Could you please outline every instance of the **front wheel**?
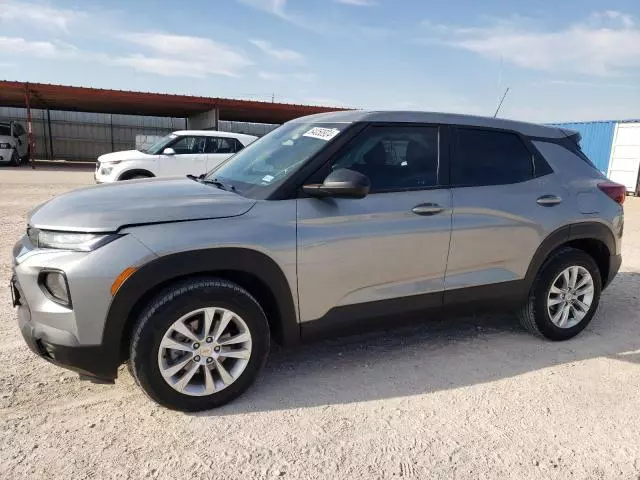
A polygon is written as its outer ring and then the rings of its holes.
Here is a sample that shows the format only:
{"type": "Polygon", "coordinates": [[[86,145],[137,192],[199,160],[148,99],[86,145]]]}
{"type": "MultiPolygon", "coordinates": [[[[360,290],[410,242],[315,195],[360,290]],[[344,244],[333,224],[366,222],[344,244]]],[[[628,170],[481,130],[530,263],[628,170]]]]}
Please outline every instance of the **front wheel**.
{"type": "Polygon", "coordinates": [[[600,270],[593,258],[582,250],[571,248],[563,248],[552,255],[545,263],[535,279],[528,301],[519,312],[519,317],[523,326],[533,333],[555,341],[570,339],[582,331],[592,319],[598,307],[602,285],[600,270]]]}
{"type": "Polygon", "coordinates": [[[143,312],[134,330],[130,348],[130,368],[137,382],[150,398],[168,408],[185,411],[207,410],[228,403],[246,390],[254,381],[267,358],[270,342],[269,326],[262,308],[249,293],[234,283],[221,279],[210,278],[189,280],[171,287],[160,293],[143,312]]]}
{"type": "Polygon", "coordinates": [[[9,163],[9,165],[14,166],[18,166],[20,162],[20,159],[16,149],[14,149],[11,156],[9,163]]]}

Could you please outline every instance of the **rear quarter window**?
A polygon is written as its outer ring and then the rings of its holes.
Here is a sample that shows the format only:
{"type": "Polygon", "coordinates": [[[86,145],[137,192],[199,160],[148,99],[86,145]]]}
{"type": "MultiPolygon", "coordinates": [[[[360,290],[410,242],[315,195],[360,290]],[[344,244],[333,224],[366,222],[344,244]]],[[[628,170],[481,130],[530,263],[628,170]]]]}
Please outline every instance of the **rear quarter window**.
{"type": "Polygon", "coordinates": [[[534,168],[533,155],[523,142],[519,136],[513,133],[472,128],[456,128],[453,133],[453,156],[451,170],[451,185],[456,186],[476,186],[510,184],[523,182],[534,178],[534,168]]]}

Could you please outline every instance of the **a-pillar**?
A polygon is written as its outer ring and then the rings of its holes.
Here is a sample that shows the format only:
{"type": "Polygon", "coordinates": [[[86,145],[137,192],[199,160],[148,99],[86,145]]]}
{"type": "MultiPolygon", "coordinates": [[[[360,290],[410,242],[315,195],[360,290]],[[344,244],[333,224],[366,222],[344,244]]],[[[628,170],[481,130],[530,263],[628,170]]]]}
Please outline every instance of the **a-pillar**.
{"type": "Polygon", "coordinates": [[[187,118],[187,124],[189,130],[207,130],[209,129],[218,130],[219,124],[219,109],[212,109],[202,113],[192,115],[187,118]]]}

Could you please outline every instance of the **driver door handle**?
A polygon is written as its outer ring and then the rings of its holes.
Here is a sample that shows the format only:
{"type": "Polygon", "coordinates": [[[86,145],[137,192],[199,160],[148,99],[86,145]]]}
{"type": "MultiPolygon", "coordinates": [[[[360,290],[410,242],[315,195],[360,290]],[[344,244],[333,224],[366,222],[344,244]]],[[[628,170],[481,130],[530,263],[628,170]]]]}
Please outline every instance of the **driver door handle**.
{"type": "Polygon", "coordinates": [[[562,199],[559,197],[555,195],[543,195],[536,200],[537,203],[542,206],[549,207],[554,206],[560,203],[561,203],[562,199]]]}
{"type": "Polygon", "coordinates": [[[438,214],[444,210],[444,208],[437,204],[431,203],[423,203],[416,206],[412,208],[412,212],[418,215],[427,216],[438,214]]]}

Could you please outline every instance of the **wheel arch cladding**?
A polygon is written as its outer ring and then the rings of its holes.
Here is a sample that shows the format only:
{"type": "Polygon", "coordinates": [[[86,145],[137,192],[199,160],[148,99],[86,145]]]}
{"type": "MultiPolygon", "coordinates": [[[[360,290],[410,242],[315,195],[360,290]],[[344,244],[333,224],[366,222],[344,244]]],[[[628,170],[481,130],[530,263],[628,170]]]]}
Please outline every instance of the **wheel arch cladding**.
{"type": "Polygon", "coordinates": [[[300,330],[297,320],[291,289],[283,272],[273,259],[262,253],[252,250],[240,248],[215,248],[167,255],[156,259],[143,266],[127,279],[114,297],[108,313],[102,340],[104,346],[120,346],[112,350],[118,352],[118,364],[126,359],[130,336],[138,315],[149,301],[168,285],[187,278],[200,277],[218,277],[234,282],[249,292],[261,305],[266,315],[275,340],[284,345],[296,345],[300,339],[300,330]]]}
{"type": "Polygon", "coordinates": [[[603,286],[605,286],[609,277],[610,257],[616,251],[615,240],[612,232],[606,225],[596,222],[583,222],[562,227],[548,235],[539,246],[530,264],[525,277],[527,288],[530,289],[539,270],[553,252],[562,247],[573,247],[584,251],[594,258],[600,270],[603,286]]]}

